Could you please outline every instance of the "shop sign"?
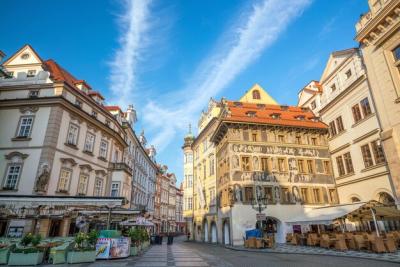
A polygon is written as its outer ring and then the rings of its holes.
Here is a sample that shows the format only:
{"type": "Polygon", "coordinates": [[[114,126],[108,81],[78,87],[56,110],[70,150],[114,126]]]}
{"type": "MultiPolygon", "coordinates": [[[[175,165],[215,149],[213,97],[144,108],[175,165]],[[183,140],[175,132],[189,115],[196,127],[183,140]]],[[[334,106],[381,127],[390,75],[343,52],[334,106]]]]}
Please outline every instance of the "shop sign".
{"type": "Polygon", "coordinates": [[[97,259],[101,259],[122,258],[129,257],[130,253],[130,239],[125,237],[120,237],[122,238],[100,238],[97,240],[96,249],[96,257],[97,259]]]}
{"type": "Polygon", "coordinates": [[[110,238],[99,238],[97,239],[96,248],[96,259],[108,259],[109,257],[110,252],[111,240],[110,238]]]}

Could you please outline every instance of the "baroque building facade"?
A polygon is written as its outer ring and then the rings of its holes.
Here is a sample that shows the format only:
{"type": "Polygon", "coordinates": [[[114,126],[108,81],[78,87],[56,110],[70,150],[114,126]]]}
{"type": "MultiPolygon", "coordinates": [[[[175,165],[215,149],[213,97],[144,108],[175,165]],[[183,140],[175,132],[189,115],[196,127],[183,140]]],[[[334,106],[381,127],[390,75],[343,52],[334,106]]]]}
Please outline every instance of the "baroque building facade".
{"type": "Polygon", "coordinates": [[[373,200],[384,202],[394,202],[395,191],[392,185],[389,169],[385,157],[380,138],[381,129],[370,87],[366,70],[360,50],[356,48],[333,52],[330,56],[319,82],[313,80],[299,92],[299,106],[309,108],[329,126],[329,147],[340,203],[348,203],[373,200]]]}
{"type": "Polygon", "coordinates": [[[356,39],[360,44],[364,59],[379,120],[381,124],[382,130],[380,134],[391,175],[395,194],[394,199],[399,207],[400,189],[400,169],[399,165],[400,159],[400,1],[396,0],[368,0],[370,11],[362,16],[356,25],[356,39]]]}
{"type": "MultiPolygon", "coordinates": [[[[30,45],[26,45],[4,62],[1,67],[8,74],[0,79],[0,121],[7,126],[0,129],[0,158],[0,172],[4,174],[1,178],[0,202],[8,207],[8,212],[15,213],[15,220],[0,220],[2,234],[7,234],[14,231],[17,236],[25,232],[38,232],[45,236],[69,235],[76,231],[75,218],[79,215],[73,211],[77,206],[82,209],[102,206],[132,208],[132,177],[135,166],[133,150],[146,151],[132,142],[136,137],[132,127],[135,121],[135,110],[131,107],[124,113],[118,108],[105,105],[103,96],[83,80],[77,79],[53,60],[43,60],[30,45]],[[29,219],[31,214],[41,214],[38,219],[29,219]]],[[[155,170],[154,162],[150,167],[155,170]]],[[[105,221],[99,223],[104,227],[105,221]]]]}

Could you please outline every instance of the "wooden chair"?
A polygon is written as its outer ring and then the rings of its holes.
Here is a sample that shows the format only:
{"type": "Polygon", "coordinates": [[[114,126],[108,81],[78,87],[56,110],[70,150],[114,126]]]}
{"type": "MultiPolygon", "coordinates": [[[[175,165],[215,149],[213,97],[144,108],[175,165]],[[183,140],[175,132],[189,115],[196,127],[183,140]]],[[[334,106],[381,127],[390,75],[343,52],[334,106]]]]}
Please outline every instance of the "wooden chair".
{"type": "Polygon", "coordinates": [[[386,252],[386,250],[384,242],[382,237],[375,237],[373,238],[369,238],[369,241],[371,245],[371,251],[378,253],[382,253],[386,252]]]}
{"type": "Polygon", "coordinates": [[[314,233],[310,233],[307,237],[307,245],[310,246],[319,246],[320,244],[320,239],[317,234],[314,233]]]}
{"type": "Polygon", "coordinates": [[[322,234],[321,237],[320,243],[320,247],[328,248],[329,250],[329,248],[334,246],[335,245],[334,242],[332,242],[328,234],[322,234]]]}
{"type": "Polygon", "coordinates": [[[287,233],[286,238],[286,243],[290,243],[293,238],[293,234],[291,233],[287,233]]]}
{"type": "Polygon", "coordinates": [[[368,249],[368,247],[367,240],[361,235],[355,235],[354,238],[355,245],[355,249],[359,250],[364,249],[368,249]]]}
{"type": "Polygon", "coordinates": [[[389,236],[388,235],[384,241],[384,244],[385,248],[388,252],[392,252],[390,253],[396,252],[397,249],[395,241],[393,237],[389,236]]]}
{"type": "Polygon", "coordinates": [[[291,240],[290,244],[293,245],[297,245],[295,246],[299,245],[299,239],[297,234],[294,234],[291,240]]]}
{"type": "Polygon", "coordinates": [[[335,242],[335,249],[341,251],[347,251],[348,247],[347,249],[346,241],[344,235],[343,236],[339,236],[335,242]]]}

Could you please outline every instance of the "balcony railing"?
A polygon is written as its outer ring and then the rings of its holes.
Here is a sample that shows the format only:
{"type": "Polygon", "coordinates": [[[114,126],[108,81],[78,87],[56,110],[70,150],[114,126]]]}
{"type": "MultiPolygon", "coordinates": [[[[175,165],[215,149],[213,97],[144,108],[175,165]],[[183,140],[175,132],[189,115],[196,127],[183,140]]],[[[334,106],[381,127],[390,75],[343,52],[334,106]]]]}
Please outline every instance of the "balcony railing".
{"type": "Polygon", "coordinates": [[[116,170],[121,170],[127,172],[128,174],[132,174],[132,169],[125,163],[122,162],[118,163],[110,163],[109,167],[111,168],[109,169],[116,170]]]}

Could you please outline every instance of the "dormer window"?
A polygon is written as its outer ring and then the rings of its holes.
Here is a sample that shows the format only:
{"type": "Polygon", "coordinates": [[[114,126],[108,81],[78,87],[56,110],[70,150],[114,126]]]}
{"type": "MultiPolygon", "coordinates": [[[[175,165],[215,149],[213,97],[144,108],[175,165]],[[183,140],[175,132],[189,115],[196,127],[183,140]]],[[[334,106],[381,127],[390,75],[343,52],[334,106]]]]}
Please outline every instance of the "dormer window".
{"type": "Polygon", "coordinates": [[[299,115],[294,117],[298,120],[305,120],[305,116],[303,115],[299,115]]]}
{"type": "Polygon", "coordinates": [[[276,119],[280,119],[281,115],[280,113],[273,113],[272,115],[271,113],[271,118],[276,119]]]}
{"type": "Polygon", "coordinates": [[[246,111],[246,116],[249,117],[256,117],[256,112],[252,111],[248,111],[247,113],[246,111]]]}
{"type": "Polygon", "coordinates": [[[240,102],[235,102],[233,103],[235,107],[242,107],[242,103],[240,102]]]}
{"type": "Polygon", "coordinates": [[[301,109],[303,112],[307,112],[311,110],[307,107],[301,107],[301,109]]]}
{"type": "Polygon", "coordinates": [[[30,90],[29,93],[29,98],[37,98],[39,95],[39,90],[30,90]]]}
{"type": "Polygon", "coordinates": [[[35,77],[36,73],[36,70],[28,70],[27,75],[27,77],[35,77]]]}
{"type": "Polygon", "coordinates": [[[259,90],[254,90],[252,93],[253,99],[261,99],[259,90]]]}
{"type": "Polygon", "coordinates": [[[316,101],[315,100],[311,102],[311,109],[313,109],[313,111],[316,107],[316,101]]]}

